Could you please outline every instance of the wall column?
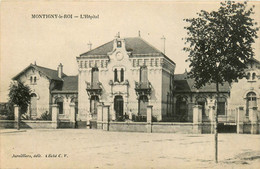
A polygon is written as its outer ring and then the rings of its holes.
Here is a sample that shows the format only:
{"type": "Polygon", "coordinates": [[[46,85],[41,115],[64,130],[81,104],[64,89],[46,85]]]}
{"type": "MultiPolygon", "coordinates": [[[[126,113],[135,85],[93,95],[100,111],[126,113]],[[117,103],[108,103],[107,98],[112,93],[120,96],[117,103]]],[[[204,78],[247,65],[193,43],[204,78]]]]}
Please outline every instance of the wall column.
{"type": "Polygon", "coordinates": [[[242,134],[243,132],[243,123],[245,114],[244,109],[244,107],[240,106],[242,107],[238,107],[237,110],[237,134],[242,134]]]}
{"type": "Polygon", "coordinates": [[[57,127],[58,129],[58,121],[59,107],[57,104],[53,104],[52,107],[52,127],[56,129],[57,127]]]}
{"type": "Polygon", "coordinates": [[[197,134],[201,134],[202,132],[201,127],[202,129],[202,106],[200,105],[194,105],[193,108],[193,132],[197,134]]]}
{"type": "Polygon", "coordinates": [[[258,129],[257,118],[257,107],[252,107],[250,108],[249,109],[249,119],[251,123],[251,134],[257,134],[258,129]]]}
{"type": "Polygon", "coordinates": [[[153,109],[153,106],[152,105],[148,105],[147,108],[147,132],[150,133],[152,132],[152,115],[153,111],[152,113],[153,109]]]}
{"type": "Polygon", "coordinates": [[[109,131],[109,122],[110,118],[109,120],[110,113],[109,115],[110,111],[109,113],[110,107],[109,105],[104,105],[103,108],[103,130],[109,131]]]}
{"type": "Polygon", "coordinates": [[[70,123],[72,128],[75,128],[76,120],[75,107],[75,103],[70,103],[70,123]]]}
{"type": "Polygon", "coordinates": [[[104,104],[100,103],[97,108],[97,129],[103,129],[103,105],[104,104]]]}
{"type": "Polygon", "coordinates": [[[21,110],[19,106],[18,105],[14,105],[14,111],[15,119],[17,130],[20,130],[20,111],[21,113],[20,109],[21,110]]]}

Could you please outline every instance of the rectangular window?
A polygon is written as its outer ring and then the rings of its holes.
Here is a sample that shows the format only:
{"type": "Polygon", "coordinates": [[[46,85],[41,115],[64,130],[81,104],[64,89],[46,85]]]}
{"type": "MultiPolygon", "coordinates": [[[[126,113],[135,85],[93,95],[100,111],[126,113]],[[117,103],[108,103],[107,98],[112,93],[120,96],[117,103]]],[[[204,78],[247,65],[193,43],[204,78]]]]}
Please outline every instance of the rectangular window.
{"type": "Polygon", "coordinates": [[[91,80],[93,88],[97,88],[98,87],[99,79],[99,72],[98,68],[92,68],[92,79],[91,80]]]}
{"type": "Polygon", "coordinates": [[[158,59],[155,59],[155,66],[158,67],[158,59]]]}
{"type": "Polygon", "coordinates": [[[148,59],[144,59],[144,66],[148,66],[148,62],[149,60],[148,59]]]}
{"type": "Polygon", "coordinates": [[[136,59],[133,59],[133,67],[136,67],[136,59]]]}
{"type": "Polygon", "coordinates": [[[80,67],[81,69],[83,65],[83,61],[80,61],[80,67]]]}
{"type": "Polygon", "coordinates": [[[150,65],[152,68],[154,60],[155,59],[151,59],[150,61],[150,65]]]}

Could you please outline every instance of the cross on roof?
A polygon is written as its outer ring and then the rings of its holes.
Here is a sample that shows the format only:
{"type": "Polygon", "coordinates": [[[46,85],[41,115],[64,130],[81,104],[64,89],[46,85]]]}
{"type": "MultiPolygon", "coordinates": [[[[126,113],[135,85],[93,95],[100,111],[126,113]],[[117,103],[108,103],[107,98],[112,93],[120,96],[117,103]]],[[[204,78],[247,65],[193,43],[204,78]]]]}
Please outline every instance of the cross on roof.
{"type": "Polygon", "coordinates": [[[87,45],[89,46],[89,50],[91,50],[92,46],[92,44],[89,40],[89,43],[87,45]]]}
{"type": "Polygon", "coordinates": [[[163,48],[164,52],[163,52],[165,55],[165,43],[166,39],[164,35],[163,36],[161,39],[163,40],[163,48]]]}

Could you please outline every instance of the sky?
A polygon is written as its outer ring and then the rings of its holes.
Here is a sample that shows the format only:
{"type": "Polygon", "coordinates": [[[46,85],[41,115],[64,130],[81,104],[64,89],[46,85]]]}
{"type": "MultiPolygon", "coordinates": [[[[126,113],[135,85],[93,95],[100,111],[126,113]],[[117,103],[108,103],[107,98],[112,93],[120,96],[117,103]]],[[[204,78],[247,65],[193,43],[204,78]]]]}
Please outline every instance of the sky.
{"type": "MultiPolygon", "coordinates": [[[[88,42],[92,42],[92,49],[114,39],[115,35],[119,32],[121,37],[137,37],[139,30],[143,39],[147,41],[158,49],[163,51],[163,45],[162,36],[166,37],[166,43],[165,47],[166,55],[176,63],[175,74],[183,73],[189,66],[186,61],[188,53],[183,52],[184,42],[182,38],[186,37],[186,30],[183,29],[187,24],[182,19],[197,17],[196,13],[203,9],[209,11],[216,10],[219,6],[219,2],[213,1],[180,2],[168,1],[158,2],[160,1],[126,2],[115,2],[105,1],[101,2],[85,1],[81,0],[75,1],[68,0],[64,1],[35,1],[26,0],[22,2],[14,0],[3,0],[0,5],[1,14],[0,23],[0,82],[0,102],[7,101],[8,89],[12,78],[30,64],[35,62],[40,66],[56,69],[59,63],[64,64],[64,72],[68,75],[77,75],[77,68],[76,57],[89,50],[88,42]],[[98,15],[99,19],[82,19],[78,18],[68,19],[63,18],[61,19],[36,19],[32,18],[32,14],[58,14],[64,16],[64,14],[70,14],[74,16],[78,16],[86,14],[91,15],[98,15]]],[[[256,5],[254,18],[260,25],[260,2],[249,2],[250,5],[256,5]]],[[[258,37],[254,45],[256,57],[260,61],[260,41],[258,37]]]]}

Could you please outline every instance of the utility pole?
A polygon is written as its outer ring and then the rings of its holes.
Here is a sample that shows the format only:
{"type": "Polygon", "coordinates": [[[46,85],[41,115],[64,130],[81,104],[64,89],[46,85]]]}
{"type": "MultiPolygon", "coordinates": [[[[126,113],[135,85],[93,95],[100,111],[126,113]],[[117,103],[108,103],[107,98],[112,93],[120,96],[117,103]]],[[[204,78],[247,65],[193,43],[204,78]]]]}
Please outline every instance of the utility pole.
{"type": "Polygon", "coordinates": [[[165,55],[165,45],[166,37],[165,39],[164,34],[162,38],[161,38],[163,41],[163,52],[165,55]]]}
{"type": "Polygon", "coordinates": [[[219,92],[219,68],[220,62],[217,62],[216,65],[216,70],[217,68],[216,75],[216,92],[217,96],[216,101],[216,106],[215,121],[215,162],[218,163],[218,108],[219,92]]]}

